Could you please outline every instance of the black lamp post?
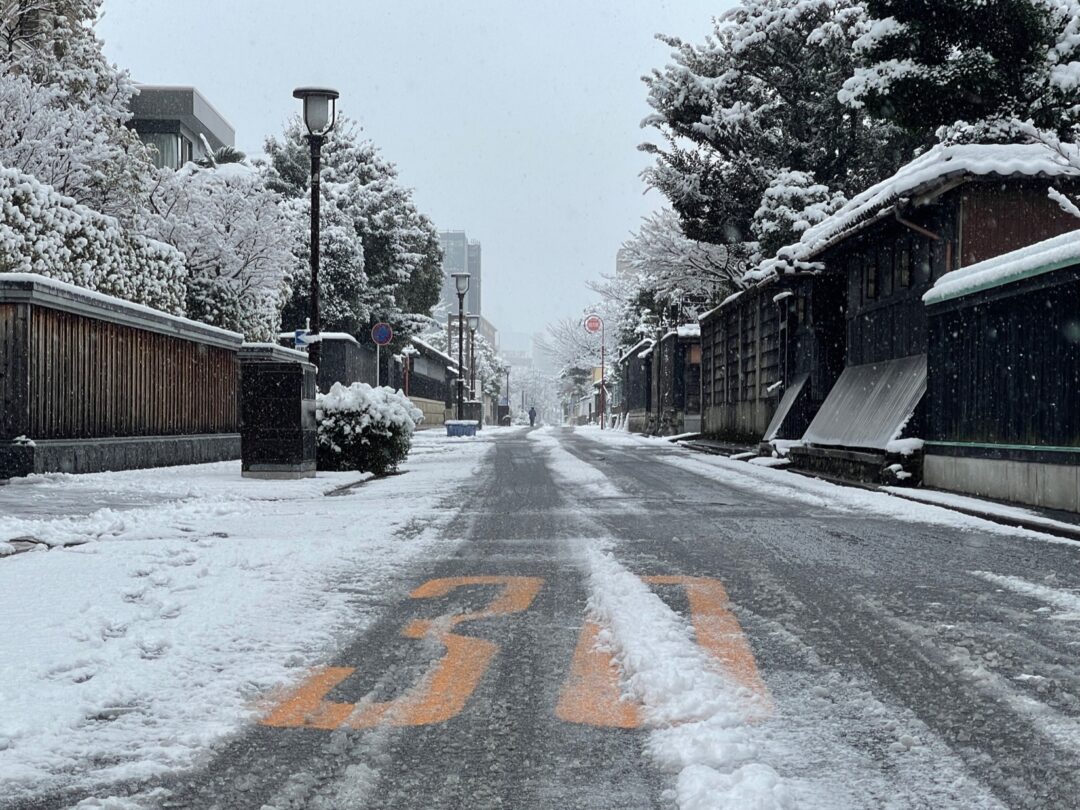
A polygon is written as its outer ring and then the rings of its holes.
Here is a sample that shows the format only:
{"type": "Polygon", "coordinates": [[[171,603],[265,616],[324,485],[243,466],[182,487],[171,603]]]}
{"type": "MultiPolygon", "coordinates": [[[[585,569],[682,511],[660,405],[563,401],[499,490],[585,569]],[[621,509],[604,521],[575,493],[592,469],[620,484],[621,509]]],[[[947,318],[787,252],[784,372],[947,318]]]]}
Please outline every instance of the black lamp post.
{"type": "MultiPolygon", "coordinates": [[[[303,100],[303,118],[307,129],[311,155],[311,198],[310,253],[311,283],[310,314],[310,335],[317,336],[321,331],[319,268],[319,241],[321,148],[326,136],[333,127],[336,119],[336,100],[339,96],[338,91],[326,88],[303,87],[295,89],[292,96],[303,100]]],[[[310,344],[309,361],[317,367],[321,359],[321,341],[317,339],[310,344]]]]}
{"type": "Polygon", "coordinates": [[[463,345],[464,323],[464,298],[469,289],[470,279],[470,273],[452,273],[452,277],[455,283],[455,287],[459,302],[458,329],[458,369],[457,392],[457,420],[464,420],[464,375],[463,368],[464,352],[463,345]]]}
{"type": "Polygon", "coordinates": [[[473,401],[477,400],[475,364],[475,344],[476,334],[479,324],[479,316],[475,315],[468,315],[467,320],[470,336],[470,397],[473,401]]]}

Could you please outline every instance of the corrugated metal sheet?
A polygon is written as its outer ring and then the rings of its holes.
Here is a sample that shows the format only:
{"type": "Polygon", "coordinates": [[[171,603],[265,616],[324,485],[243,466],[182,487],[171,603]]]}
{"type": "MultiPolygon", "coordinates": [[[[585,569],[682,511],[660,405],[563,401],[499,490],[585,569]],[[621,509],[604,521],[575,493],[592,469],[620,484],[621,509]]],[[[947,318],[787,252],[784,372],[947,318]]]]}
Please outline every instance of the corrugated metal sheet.
{"type": "Polygon", "coordinates": [[[887,444],[911,415],[926,392],[927,378],[927,362],[925,353],[897,359],[845,368],[804,435],[803,440],[810,444],[884,450],[887,444]]]}
{"type": "Polygon", "coordinates": [[[785,390],[778,407],[763,437],[764,441],[770,441],[775,438],[788,414],[805,386],[809,378],[809,374],[802,374],[795,378],[792,384],[785,390]]]}

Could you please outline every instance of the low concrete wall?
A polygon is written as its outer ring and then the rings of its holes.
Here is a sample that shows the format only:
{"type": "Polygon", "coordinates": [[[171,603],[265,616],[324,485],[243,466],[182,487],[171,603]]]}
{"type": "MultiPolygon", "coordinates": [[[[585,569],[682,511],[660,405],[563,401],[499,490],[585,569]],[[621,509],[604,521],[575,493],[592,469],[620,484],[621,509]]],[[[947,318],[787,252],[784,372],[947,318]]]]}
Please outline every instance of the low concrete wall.
{"type": "Polygon", "coordinates": [[[777,407],[777,400],[770,399],[739,402],[731,404],[727,403],[711,406],[705,409],[702,421],[703,433],[725,439],[753,442],[757,442],[764,434],[777,407]]]}
{"type": "Polygon", "coordinates": [[[448,417],[444,402],[430,399],[415,397],[409,397],[414,406],[421,410],[424,415],[424,420],[419,429],[439,427],[443,426],[448,417]]]}
{"type": "Polygon", "coordinates": [[[86,473],[214,462],[241,458],[240,433],[227,434],[185,435],[143,437],[105,437],[92,440],[38,440],[32,445],[0,444],[0,470],[5,478],[53,472],[86,473]]]}
{"type": "Polygon", "coordinates": [[[1077,466],[1013,460],[959,457],[929,454],[924,458],[924,485],[970,495],[1005,500],[1040,507],[1080,512],[1080,470],[1077,466]]]}

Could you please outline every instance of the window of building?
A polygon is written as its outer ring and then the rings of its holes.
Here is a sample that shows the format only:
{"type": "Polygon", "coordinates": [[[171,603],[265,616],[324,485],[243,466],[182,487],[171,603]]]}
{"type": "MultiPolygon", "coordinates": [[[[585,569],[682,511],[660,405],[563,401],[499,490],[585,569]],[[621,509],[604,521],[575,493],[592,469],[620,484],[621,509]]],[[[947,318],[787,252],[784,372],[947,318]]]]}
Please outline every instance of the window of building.
{"type": "Polygon", "coordinates": [[[911,252],[909,243],[905,242],[900,249],[897,260],[898,284],[900,288],[910,288],[912,281],[911,252]]]}
{"type": "Polygon", "coordinates": [[[146,133],[141,136],[145,144],[151,148],[152,159],[155,166],[159,168],[168,168],[177,169],[180,165],[180,136],[173,133],[146,133]]]}
{"type": "Polygon", "coordinates": [[[872,300],[876,299],[878,294],[877,273],[877,261],[875,256],[869,256],[866,261],[863,268],[863,284],[864,300],[872,300]]]}

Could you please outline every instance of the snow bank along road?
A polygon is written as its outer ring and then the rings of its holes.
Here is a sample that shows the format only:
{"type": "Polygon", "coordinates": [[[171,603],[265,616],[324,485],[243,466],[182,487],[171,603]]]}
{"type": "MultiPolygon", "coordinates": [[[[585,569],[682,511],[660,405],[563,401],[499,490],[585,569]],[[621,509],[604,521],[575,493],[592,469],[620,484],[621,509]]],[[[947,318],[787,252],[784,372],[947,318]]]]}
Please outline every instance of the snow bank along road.
{"type": "Polygon", "coordinates": [[[320,493],[338,479],[240,490],[217,465],[163,473],[34,480],[0,492],[23,516],[0,519],[0,541],[13,532],[49,541],[88,540],[83,546],[0,559],[0,807],[169,808],[515,807],[948,808],[1080,807],[1080,547],[923,505],[686,452],[667,443],[610,433],[545,429],[491,432],[479,443],[422,436],[406,475],[365,484],[334,499],[320,493]],[[35,516],[31,494],[52,492],[73,518],[35,516]],[[112,499],[106,510],[81,509],[80,489],[112,499]]]}

